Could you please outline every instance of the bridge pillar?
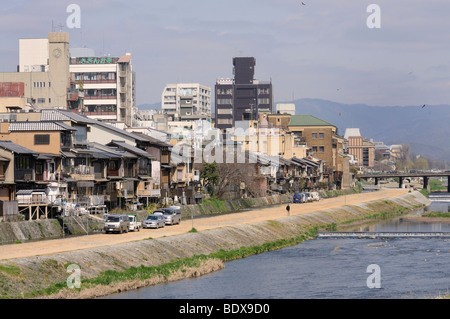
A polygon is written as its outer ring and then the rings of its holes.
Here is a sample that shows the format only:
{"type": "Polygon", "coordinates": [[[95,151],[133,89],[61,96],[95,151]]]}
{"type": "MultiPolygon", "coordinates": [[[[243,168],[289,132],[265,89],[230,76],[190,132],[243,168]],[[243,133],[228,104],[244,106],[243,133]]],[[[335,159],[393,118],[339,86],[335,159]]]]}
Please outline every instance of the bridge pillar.
{"type": "MultiPolygon", "coordinates": [[[[379,179],[376,177],[375,178],[375,184],[377,187],[379,179]]],[[[450,176],[449,177],[450,179],[450,176]]]]}
{"type": "Polygon", "coordinates": [[[425,176],[423,178],[423,189],[427,189],[426,190],[428,189],[428,178],[429,177],[425,176]]]}
{"type": "Polygon", "coordinates": [[[450,193],[450,176],[447,176],[448,180],[447,192],[450,193]]]}
{"type": "Polygon", "coordinates": [[[400,177],[399,175],[399,188],[402,188],[403,186],[403,177],[400,177]]]}

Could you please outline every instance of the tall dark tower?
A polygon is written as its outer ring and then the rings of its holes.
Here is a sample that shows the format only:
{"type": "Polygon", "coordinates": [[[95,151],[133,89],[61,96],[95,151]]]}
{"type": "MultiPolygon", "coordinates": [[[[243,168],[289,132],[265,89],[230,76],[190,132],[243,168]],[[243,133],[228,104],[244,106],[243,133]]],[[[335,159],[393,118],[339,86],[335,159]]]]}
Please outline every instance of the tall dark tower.
{"type": "Polygon", "coordinates": [[[233,71],[234,77],[234,84],[253,84],[254,76],[254,70],[256,63],[255,58],[251,57],[236,57],[233,59],[234,73],[233,71]]]}
{"type": "Polygon", "coordinates": [[[215,86],[215,113],[216,127],[223,130],[234,127],[235,121],[248,120],[257,120],[259,111],[273,112],[272,89],[272,83],[268,81],[264,82],[254,79],[256,61],[254,57],[235,57],[233,60],[233,69],[234,79],[218,79],[215,86]]]}

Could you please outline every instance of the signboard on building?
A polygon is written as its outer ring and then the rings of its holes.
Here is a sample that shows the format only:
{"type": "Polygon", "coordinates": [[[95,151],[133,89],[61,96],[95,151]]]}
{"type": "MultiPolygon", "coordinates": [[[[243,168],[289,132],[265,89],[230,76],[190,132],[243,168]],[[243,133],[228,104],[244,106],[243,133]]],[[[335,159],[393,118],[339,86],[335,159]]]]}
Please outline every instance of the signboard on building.
{"type": "Polygon", "coordinates": [[[92,65],[101,64],[99,65],[106,64],[116,64],[118,60],[118,58],[108,57],[82,57],[78,58],[72,58],[71,60],[71,64],[92,65]]]}
{"type": "Polygon", "coordinates": [[[22,82],[0,82],[0,97],[23,97],[24,95],[24,83],[22,82]]]}

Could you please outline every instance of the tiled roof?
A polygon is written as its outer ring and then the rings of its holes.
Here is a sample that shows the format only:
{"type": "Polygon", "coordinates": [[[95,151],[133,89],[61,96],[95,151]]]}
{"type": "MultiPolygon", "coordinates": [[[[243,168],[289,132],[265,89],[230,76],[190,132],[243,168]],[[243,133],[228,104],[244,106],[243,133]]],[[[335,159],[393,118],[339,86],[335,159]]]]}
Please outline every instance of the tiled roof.
{"type": "Polygon", "coordinates": [[[131,60],[132,56],[130,55],[125,55],[123,56],[116,62],[121,63],[129,63],[131,60]]]}
{"type": "Polygon", "coordinates": [[[145,141],[147,140],[143,137],[133,133],[128,132],[122,129],[120,129],[110,124],[99,122],[101,121],[94,121],[96,122],[92,124],[94,124],[104,128],[110,130],[128,137],[137,140],[141,141],[145,141]]]}
{"type": "Polygon", "coordinates": [[[107,145],[114,145],[124,149],[125,150],[132,153],[145,157],[155,160],[157,160],[147,152],[141,149],[128,144],[126,142],[122,141],[117,141],[113,140],[107,145]]]}
{"type": "Polygon", "coordinates": [[[61,122],[45,121],[38,122],[11,122],[9,126],[9,131],[62,131],[71,130],[76,131],[76,129],[61,122]]]}
{"type": "Polygon", "coordinates": [[[336,126],[332,124],[311,115],[292,115],[290,121],[289,126],[336,126]]]}
{"type": "Polygon", "coordinates": [[[109,156],[111,158],[137,158],[137,156],[131,153],[126,151],[122,151],[115,147],[108,146],[100,144],[95,142],[90,142],[92,143],[89,143],[91,151],[92,150],[94,150],[94,152],[103,152],[101,153],[105,156],[109,156]]]}
{"type": "Polygon", "coordinates": [[[37,155],[39,154],[29,149],[14,143],[11,141],[0,141],[0,147],[8,150],[17,154],[28,154],[37,155]]]}
{"type": "Polygon", "coordinates": [[[44,121],[73,121],[79,123],[96,123],[97,121],[86,117],[67,110],[51,109],[45,109],[41,111],[41,120],[44,121]]]}

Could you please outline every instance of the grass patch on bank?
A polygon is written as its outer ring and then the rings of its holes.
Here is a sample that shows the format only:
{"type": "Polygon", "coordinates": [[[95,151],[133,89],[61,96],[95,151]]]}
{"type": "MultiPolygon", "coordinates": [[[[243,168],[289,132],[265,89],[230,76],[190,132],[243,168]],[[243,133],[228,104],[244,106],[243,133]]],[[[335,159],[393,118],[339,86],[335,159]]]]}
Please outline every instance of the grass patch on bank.
{"type": "Polygon", "coordinates": [[[228,211],[229,210],[226,205],[225,202],[225,200],[222,200],[214,198],[210,198],[202,201],[202,205],[207,206],[209,206],[213,208],[213,210],[219,213],[223,213],[228,211]]]}
{"type": "Polygon", "coordinates": [[[377,220],[384,220],[392,218],[403,214],[410,211],[408,208],[401,206],[389,201],[384,201],[384,202],[388,207],[391,206],[390,208],[364,217],[345,221],[341,223],[343,225],[361,221],[374,219],[377,220]]]}
{"type": "Polygon", "coordinates": [[[423,217],[440,218],[450,218],[450,213],[432,212],[430,212],[421,216],[423,217]]]}

